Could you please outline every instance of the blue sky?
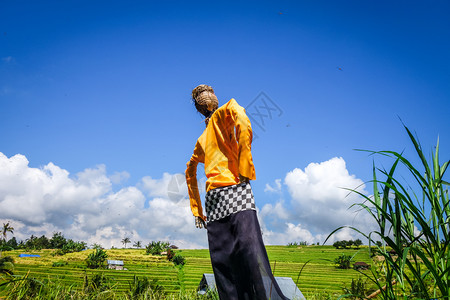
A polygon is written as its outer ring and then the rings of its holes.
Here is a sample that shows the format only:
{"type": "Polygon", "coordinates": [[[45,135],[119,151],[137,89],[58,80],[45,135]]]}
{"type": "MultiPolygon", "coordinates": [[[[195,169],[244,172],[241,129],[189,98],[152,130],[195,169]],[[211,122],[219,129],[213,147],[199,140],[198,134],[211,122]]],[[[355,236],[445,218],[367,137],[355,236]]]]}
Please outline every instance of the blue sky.
{"type": "Polygon", "coordinates": [[[277,114],[264,118],[265,126],[252,125],[257,137],[252,146],[257,178],[253,186],[267,243],[285,243],[295,240],[319,241],[335,223],[323,228],[300,213],[305,209],[311,217],[318,208],[313,203],[340,203],[343,208],[349,200],[303,197],[296,180],[287,180],[294,175],[322,181],[337,168],[344,179],[339,184],[353,184],[371,179],[372,158],[353,149],[392,150],[413,154],[400,119],[418,135],[427,153],[440,137],[442,159],[448,159],[450,135],[448,116],[450,104],[450,4],[446,1],[423,2],[419,1],[276,1],[207,2],[149,1],[0,1],[0,151],[3,155],[3,188],[0,183],[0,219],[16,222],[16,236],[24,238],[31,233],[50,233],[59,229],[69,236],[87,240],[94,236],[107,246],[114,245],[126,234],[140,240],[171,239],[188,247],[206,246],[205,233],[191,229],[179,234],[173,232],[177,226],[189,227],[193,224],[186,206],[167,199],[167,186],[176,174],[183,173],[196,141],[204,127],[190,100],[190,92],[196,85],[205,83],[213,86],[221,104],[234,97],[256,121],[255,109],[261,106],[261,91],[278,110],[277,114]],[[135,209],[146,213],[134,221],[114,219],[106,213],[105,198],[121,201],[120,195],[133,192],[135,209]],[[41,218],[9,212],[6,205],[22,208],[25,195],[39,195],[29,201],[40,207],[49,197],[65,199],[43,210],[41,218]],[[186,222],[159,227],[146,217],[158,210],[164,217],[177,207],[182,211],[178,217],[186,222]],[[93,188],[86,196],[86,210],[77,211],[73,203],[85,194],[68,197],[67,186],[93,188]],[[88,227],[85,222],[91,204],[91,219],[105,213],[106,219],[88,227]],[[67,212],[67,222],[54,220],[61,210],[67,212]],[[62,180],[46,168],[50,163],[58,169],[62,180]],[[12,178],[11,171],[15,162],[22,167],[12,178]],[[13,190],[8,182],[24,182],[13,190]],[[35,185],[28,186],[34,176],[40,178],[35,185]],[[150,227],[160,228],[153,234],[150,227]],[[306,168],[311,164],[311,174],[306,168]]]}

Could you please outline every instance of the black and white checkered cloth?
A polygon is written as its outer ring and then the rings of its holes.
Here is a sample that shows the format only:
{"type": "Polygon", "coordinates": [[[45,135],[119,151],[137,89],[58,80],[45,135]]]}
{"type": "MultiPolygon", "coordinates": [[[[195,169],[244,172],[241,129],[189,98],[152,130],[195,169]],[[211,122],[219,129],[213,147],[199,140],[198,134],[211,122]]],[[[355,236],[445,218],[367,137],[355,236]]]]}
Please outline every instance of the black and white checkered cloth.
{"type": "Polygon", "coordinates": [[[240,184],[218,188],[208,191],[205,198],[205,202],[207,221],[209,222],[221,219],[231,214],[246,210],[256,210],[254,199],[250,183],[245,183],[240,183],[240,184]]]}

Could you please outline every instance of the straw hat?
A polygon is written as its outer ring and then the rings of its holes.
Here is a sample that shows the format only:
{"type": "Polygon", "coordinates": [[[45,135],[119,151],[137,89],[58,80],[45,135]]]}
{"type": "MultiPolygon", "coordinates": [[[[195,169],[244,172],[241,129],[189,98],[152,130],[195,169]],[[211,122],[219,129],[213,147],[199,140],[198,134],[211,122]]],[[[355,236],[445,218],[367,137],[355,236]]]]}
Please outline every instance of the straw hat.
{"type": "Polygon", "coordinates": [[[194,102],[196,109],[207,118],[218,108],[218,100],[216,96],[212,87],[204,84],[202,84],[193,89],[192,94],[192,98],[194,102]]]}

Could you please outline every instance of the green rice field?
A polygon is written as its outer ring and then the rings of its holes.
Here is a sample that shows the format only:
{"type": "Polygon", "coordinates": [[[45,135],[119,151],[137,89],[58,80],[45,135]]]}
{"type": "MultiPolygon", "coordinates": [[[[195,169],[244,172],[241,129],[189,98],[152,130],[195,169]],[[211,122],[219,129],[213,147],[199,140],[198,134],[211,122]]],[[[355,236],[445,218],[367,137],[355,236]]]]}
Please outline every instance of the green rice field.
{"type": "MultiPolygon", "coordinates": [[[[76,253],[70,253],[63,256],[51,256],[53,250],[32,251],[27,254],[40,254],[39,258],[28,257],[20,258],[19,254],[24,252],[19,250],[3,252],[3,256],[13,256],[15,263],[14,275],[24,275],[41,280],[48,280],[66,285],[72,285],[78,288],[82,287],[85,276],[89,278],[96,274],[102,274],[108,278],[117,291],[127,291],[134,276],[157,279],[159,284],[164,287],[164,291],[168,293],[177,293],[184,291],[196,290],[204,273],[212,273],[208,249],[175,251],[185,257],[187,263],[182,267],[177,267],[164,256],[154,256],[145,254],[145,249],[112,249],[107,251],[109,260],[123,260],[126,270],[87,269],[84,260],[93,250],[88,250],[76,253]],[[52,266],[55,262],[63,266],[52,266]]],[[[352,262],[362,261],[372,265],[367,248],[338,250],[331,246],[267,246],[267,251],[274,275],[278,277],[291,277],[305,296],[322,292],[330,294],[339,295],[343,293],[342,286],[350,286],[352,280],[362,276],[358,272],[352,269],[345,270],[336,268],[333,260],[342,254],[351,255],[356,254],[352,262]],[[299,278],[299,271],[304,267],[299,278]]],[[[0,292],[0,296],[6,294],[5,287],[0,292]]]]}

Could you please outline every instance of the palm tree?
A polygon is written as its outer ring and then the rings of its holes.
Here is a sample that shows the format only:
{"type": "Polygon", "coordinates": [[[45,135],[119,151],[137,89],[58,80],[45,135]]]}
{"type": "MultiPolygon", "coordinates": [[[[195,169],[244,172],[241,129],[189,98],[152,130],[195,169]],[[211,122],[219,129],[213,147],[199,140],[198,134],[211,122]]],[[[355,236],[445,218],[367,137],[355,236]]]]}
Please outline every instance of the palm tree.
{"type": "Polygon", "coordinates": [[[13,234],[14,228],[10,226],[9,222],[5,223],[3,223],[2,233],[1,231],[3,241],[6,242],[7,234],[8,232],[12,232],[10,233],[13,234]]]}
{"type": "MultiPolygon", "coordinates": [[[[10,232],[13,234],[13,232],[14,228],[10,226],[9,222],[5,223],[3,223],[3,227],[1,232],[3,243],[5,243],[6,243],[7,233],[10,232]]],[[[2,249],[0,248],[0,258],[2,255],[2,249]]],[[[0,243],[0,246],[1,246],[2,243],[0,243]]]]}
{"type": "Polygon", "coordinates": [[[125,245],[125,249],[126,248],[126,244],[131,242],[129,237],[125,237],[121,242],[125,245]]]}
{"type": "Polygon", "coordinates": [[[133,245],[133,247],[137,248],[141,248],[142,246],[141,241],[136,241],[133,245]]]}

